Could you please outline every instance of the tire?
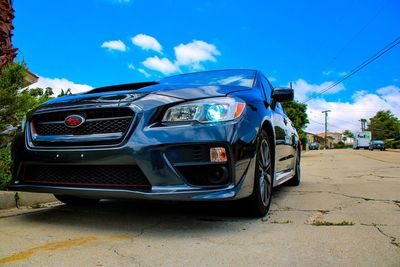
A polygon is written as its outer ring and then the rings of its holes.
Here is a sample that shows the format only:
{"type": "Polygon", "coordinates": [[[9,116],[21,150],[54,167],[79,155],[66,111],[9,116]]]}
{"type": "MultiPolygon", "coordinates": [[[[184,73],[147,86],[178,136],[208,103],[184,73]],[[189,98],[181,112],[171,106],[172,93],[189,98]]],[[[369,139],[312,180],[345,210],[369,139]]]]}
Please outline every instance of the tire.
{"type": "Polygon", "coordinates": [[[100,201],[97,199],[83,198],[74,196],[54,194],[55,198],[64,203],[67,205],[73,206],[84,205],[94,205],[98,203],[100,201]]]}
{"type": "Polygon", "coordinates": [[[300,150],[298,150],[296,154],[295,172],[294,176],[288,181],[287,182],[286,184],[290,186],[299,186],[301,181],[301,170],[300,161],[301,157],[300,150]]]}
{"type": "Polygon", "coordinates": [[[254,178],[253,194],[246,199],[246,208],[248,212],[249,210],[252,217],[264,217],[268,212],[270,207],[272,195],[273,182],[272,153],[270,146],[269,138],[266,132],[263,129],[259,138],[257,151],[254,178]]]}

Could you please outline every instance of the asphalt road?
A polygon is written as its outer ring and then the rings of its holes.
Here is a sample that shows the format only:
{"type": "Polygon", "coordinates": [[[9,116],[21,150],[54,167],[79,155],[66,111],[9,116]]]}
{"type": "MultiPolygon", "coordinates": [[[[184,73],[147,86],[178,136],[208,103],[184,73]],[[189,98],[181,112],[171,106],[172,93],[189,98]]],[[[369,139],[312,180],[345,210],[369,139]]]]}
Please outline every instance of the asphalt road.
{"type": "Polygon", "coordinates": [[[305,152],[302,159],[302,184],[298,187],[281,187],[276,190],[269,215],[262,219],[252,219],[239,216],[237,205],[216,203],[201,204],[193,203],[127,202],[107,201],[93,207],[72,208],[57,204],[46,208],[6,211],[0,212],[0,264],[17,266],[210,266],[400,266],[400,153],[374,151],[333,150],[305,152]]]}

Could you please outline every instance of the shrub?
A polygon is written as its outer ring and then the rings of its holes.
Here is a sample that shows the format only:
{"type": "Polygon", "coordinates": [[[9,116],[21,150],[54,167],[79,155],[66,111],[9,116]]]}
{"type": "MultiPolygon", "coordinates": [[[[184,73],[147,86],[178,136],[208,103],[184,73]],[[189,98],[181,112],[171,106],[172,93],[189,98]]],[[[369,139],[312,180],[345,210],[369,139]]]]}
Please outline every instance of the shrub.
{"type": "Polygon", "coordinates": [[[396,149],[400,149],[400,140],[394,141],[396,140],[390,140],[392,141],[387,141],[385,142],[386,148],[396,149]]]}
{"type": "Polygon", "coordinates": [[[11,179],[11,172],[12,164],[11,155],[11,151],[9,146],[0,149],[0,189],[3,189],[10,183],[11,179]]]}

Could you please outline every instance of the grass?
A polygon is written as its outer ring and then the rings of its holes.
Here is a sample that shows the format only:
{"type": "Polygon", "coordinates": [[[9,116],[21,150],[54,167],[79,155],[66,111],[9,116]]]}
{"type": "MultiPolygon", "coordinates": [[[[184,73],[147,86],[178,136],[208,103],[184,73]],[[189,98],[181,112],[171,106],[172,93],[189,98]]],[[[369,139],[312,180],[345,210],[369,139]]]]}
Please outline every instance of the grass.
{"type": "Polygon", "coordinates": [[[310,225],[317,226],[350,226],[354,225],[354,223],[350,221],[343,220],[342,222],[337,222],[321,221],[315,221],[310,225]]]}

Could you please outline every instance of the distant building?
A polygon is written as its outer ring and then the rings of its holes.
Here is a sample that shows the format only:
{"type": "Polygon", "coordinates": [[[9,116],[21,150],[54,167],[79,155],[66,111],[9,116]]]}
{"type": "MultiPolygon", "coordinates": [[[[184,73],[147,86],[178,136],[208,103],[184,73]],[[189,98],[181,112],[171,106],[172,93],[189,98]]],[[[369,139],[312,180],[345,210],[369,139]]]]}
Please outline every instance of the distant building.
{"type": "MultiPolygon", "coordinates": [[[[343,142],[343,137],[342,133],[336,132],[327,132],[327,137],[332,138],[333,140],[333,144],[338,144],[339,142],[343,142]]],[[[321,132],[323,133],[320,133],[317,135],[324,138],[325,136],[325,132],[321,132]]]]}
{"type": "MultiPolygon", "coordinates": [[[[314,134],[309,132],[305,132],[307,137],[307,144],[305,144],[305,149],[308,149],[309,144],[314,143],[318,143],[321,150],[322,149],[323,149],[325,144],[325,140],[324,135],[322,136],[319,135],[321,134],[314,134]]],[[[328,135],[326,144],[328,148],[334,148],[334,138],[329,136],[328,135]]]]}

